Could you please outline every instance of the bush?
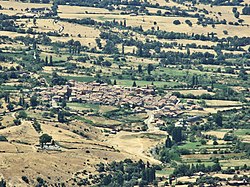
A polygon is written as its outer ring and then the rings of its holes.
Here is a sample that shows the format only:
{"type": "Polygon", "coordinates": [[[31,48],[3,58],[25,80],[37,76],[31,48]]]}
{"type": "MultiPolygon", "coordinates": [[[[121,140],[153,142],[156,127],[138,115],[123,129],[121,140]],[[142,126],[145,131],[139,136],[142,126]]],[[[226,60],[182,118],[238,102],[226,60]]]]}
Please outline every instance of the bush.
{"type": "Polygon", "coordinates": [[[213,145],[218,145],[218,143],[219,142],[215,141],[214,140],[213,145]]]}
{"type": "Polygon", "coordinates": [[[7,142],[8,141],[6,137],[1,135],[0,136],[0,141],[5,142],[7,142]]]}
{"type": "Polygon", "coordinates": [[[27,118],[27,113],[24,111],[20,111],[18,114],[18,118],[23,118],[23,119],[27,118]]]}
{"type": "Polygon", "coordinates": [[[207,141],[203,139],[200,141],[202,145],[204,145],[208,142],[207,141]]]}
{"type": "Polygon", "coordinates": [[[22,180],[27,183],[29,184],[29,180],[28,180],[27,176],[22,176],[22,180]]]}
{"type": "Polygon", "coordinates": [[[182,23],[178,20],[174,20],[173,23],[173,24],[178,25],[182,23]]]}

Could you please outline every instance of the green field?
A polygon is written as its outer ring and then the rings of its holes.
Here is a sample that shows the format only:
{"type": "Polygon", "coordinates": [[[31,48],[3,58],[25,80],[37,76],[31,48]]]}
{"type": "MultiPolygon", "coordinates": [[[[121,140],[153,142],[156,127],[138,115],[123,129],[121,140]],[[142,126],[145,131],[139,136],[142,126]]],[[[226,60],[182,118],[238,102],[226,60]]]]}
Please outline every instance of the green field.
{"type": "Polygon", "coordinates": [[[200,142],[186,142],[186,143],[180,146],[178,146],[179,148],[188,149],[195,149],[200,148],[201,144],[200,142]]]}
{"type": "Polygon", "coordinates": [[[100,109],[100,106],[95,104],[85,103],[67,103],[67,106],[70,108],[78,110],[92,110],[96,112],[100,109]]]}

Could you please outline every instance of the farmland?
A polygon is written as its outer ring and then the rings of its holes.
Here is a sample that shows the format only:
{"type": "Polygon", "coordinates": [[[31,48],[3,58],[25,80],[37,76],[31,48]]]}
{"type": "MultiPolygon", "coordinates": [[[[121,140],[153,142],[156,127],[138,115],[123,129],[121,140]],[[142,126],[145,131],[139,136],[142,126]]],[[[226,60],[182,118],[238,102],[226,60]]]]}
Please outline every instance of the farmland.
{"type": "Polygon", "coordinates": [[[4,1],[0,0],[0,186],[170,186],[238,186],[249,185],[250,167],[248,163],[250,158],[250,99],[250,31],[250,1],[217,1],[129,0],[63,0],[8,0],[4,1]]]}

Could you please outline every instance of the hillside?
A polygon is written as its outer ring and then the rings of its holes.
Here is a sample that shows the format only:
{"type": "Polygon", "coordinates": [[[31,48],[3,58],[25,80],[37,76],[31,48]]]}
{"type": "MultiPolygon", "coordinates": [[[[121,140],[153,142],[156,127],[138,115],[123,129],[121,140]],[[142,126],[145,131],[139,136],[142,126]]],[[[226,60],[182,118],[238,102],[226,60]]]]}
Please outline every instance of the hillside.
{"type": "Polygon", "coordinates": [[[0,0],[0,162],[0,186],[161,186],[220,186],[249,186],[250,132],[250,104],[250,0],[227,1],[223,0],[191,0],[46,0],[0,0]]]}

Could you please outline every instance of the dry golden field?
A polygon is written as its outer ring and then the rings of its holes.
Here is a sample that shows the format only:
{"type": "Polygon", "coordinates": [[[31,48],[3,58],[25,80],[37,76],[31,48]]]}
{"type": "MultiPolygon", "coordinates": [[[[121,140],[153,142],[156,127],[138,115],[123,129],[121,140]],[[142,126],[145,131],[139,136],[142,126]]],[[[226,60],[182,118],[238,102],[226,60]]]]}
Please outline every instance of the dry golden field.
{"type": "MultiPolygon", "coordinates": [[[[51,8],[52,4],[23,3],[15,1],[0,1],[0,4],[3,8],[0,13],[11,15],[20,15],[32,16],[28,18],[22,18],[15,20],[15,24],[25,30],[32,29],[37,34],[25,34],[8,31],[0,31],[0,36],[7,36],[14,40],[6,42],[0,38],[0,52],[7,56],[11,53],[22,56],[13,60],[0,61],[1,72],[6,72],[12,67],[20,66],[22,72],[30,61],[38,67],[34,70],[28,70],[28,75],[37,80],[44,76],[45,82],[26,81],[23,77],[13,77],[1,84],[1,89],[6,89],[12,96],[9,100],[17,106],[21,95],[25,95],[25,102],[29,102],[32,95],[30,86],[53,86],[53,78],[51,73],[55,72],[65,80],[74,79],[85,82],[84,78],[91,80],[102,81],[101,77],[106,78],[113,84],[116,79],[117,84],[126,87],[131,86],[134,81],[139,86],[153,85],[164,94],[176,91],[185,95],[192,94],[196,97],[206,93],[216,97],[217,87],[211,92],[204,90],[211,86],[207,83],[215,77],[219,85],[229,85],[230,79],[237,80],[240,69],[234,64],[233,59],[231,67],[237,69],[234,74],[226,73],[226,65],[205,65],[193,58],[194,64],[184,61],[176,63],[168,63],[165,68],[159,65],[161,58],[145,58],[138,55],[131,55],[139,49],[137,45],[125,46],[124,54],[105,53],[103,49],[97,47],[96,39],[100,37],[101,32],[112,32],[128,39],[145,42],[150,40],[164,44],[176,43],[175,47],[169,48],[167,46],[161,47],[160,52],[169,51],[187,53],[186,45],[195,43],[199,48],[190,48],[190,54],[207,52],[216,56],[218,52],[213,49],[219,43],[211,41],[180,39],[160,39],[152,35],[144,35],[131,29],[118,27],[112,28],[105,28],[98,25],[92,26],[62,21],[54,16],[48,18],[40,17],[41,15],[25,11],[26,8],[51,8]],[[33,47],[35,42],[24,45],[25,42],[15,40],[19,36],[37,38],[41,33],[46,34],[54,42],[67,42],[72,39],[81,43],[82,48],[81,54],[70,54],[68,43],[61,48],[55,44],[49,45],[40,42],[36,44],[37,48],[33,47]],[[187,90],[189,78],[194,78],[194,75],[204,76],[203,79],[209,78],[202,90],[195,89],[201,85],[190,86],[191,90],[187,90]],[[100,57],[111,62],[111,66],[105,66],[97,62],[100,57]],[[51,56],[55,64],[51,65],[45,64],[43,60],[51,56]],[[36,65],[33,61],[35,51],[42,60],[36,65]],[[156,67],[151,75],[148,71],[149,63],[156,67]],[[142,65],[143,72],[139,72],[138,65],[142,65]],[[36,17],[36,24],[33,23],[32,15],[36,17]],[[25,86],[26,90],[22,88],[17,89],[18,85],[25,86]],[[222,73],[217,73],[217,68],[221,68],[222,73]],[[200,49],[206,45],[210,49],[200,49]],[[205,70],[198,70],[201,65],[205,70]],[[81,62],[80,58],[88,57],[81,62]]],[[[128,114],[120,110],[126,114],[118,119],[107,113],[121,108],[103,105],[97,107],[93,105],[83,105],[82,100],[77,103],[67,103],[62,110],[69,111],[68,122],[59,123],[57,112],[61,110],[53,106],[51,98],[57,93],[52,93],[49,97],[50,101],[39,101],[41,109],[28,106],[28,110],[24,108],[29,118],[20,120],[20,125],[14,125],[19,111],[12,113],[3,97],[0,101],[1,105],[0,112],[1,116],[0,135],[7,138],[8,142],[0,141],[0,176],[8,181],[7,186],[31,186],[36,182],[36,177],[41,177],[51,184],[66,180],[66,186],[72,186],[76,184],[73,179],[79,171],[88,170],[88,175],[96,174],[96,164],[128,159],[148,161],[152,164],[162,164],[158,159],[157,155],[152,155],[151,151],[157,146],[163,145],[168,134],[165,130],[160,130],[156,124],[144,122],[150,115],[146,113],[128,114]],[[39,138],[44,133],[51,135],[58,146],[46,149],[40,149],[39,138]],[[33,125],[34,117],[41,126],[41,132],[37,132],[33,125]],[[139,125],[148,125],[148,130],[139,132],[139,125]],[[22,176],[26,176],[31,180],[29,185],[22,180],[22,176]]],[[[59,5],[58,14],[59,18],[76,19],[90,18],[99,22],[127,20],[127,26],[142,27],[144,31],[152,29],[190,34],[207,34],[213,32],[220,38],[237,36],[242,37],[250,35],[250,17],[241,15],[245,25],[238,26],[217,24],[214,28],[210,25],[205,27],[197,24],[197,18],[174,16],[159,16],[153,15],[163,9],[146,7],[152,15],[122,15],[120,10],[110,11],[104,8],[99,8],[79,6],[59,5]],[[185,21],[190,20],[194,26],[188,26],[185,21]],[[173,24],[176,19],[182,23],[178,25],[173,24]],[[228,30],[228,36],[223,32],[228,30]]],[[[186,10],[192,15],[204,9],[209,11],[208,17],[220,20],[237,21],[232,12],[232,6],[219,6],[197,5],[198,11],[192,12],[188,4],[179,4],[173,1],[157,0],[147,0],[154,4],[158,3],[162,6],[177,7],[181,10],[186,10]]],[[[207,116],[222,111],[243,108],[243,103],[239,101],[223,100],[203,100],[206,105],[204,110],[183,110],[184,115],[180,117],[202,115],[205,119],[196,123],[202,124],[207,122],[207,116]]],[[[197,152],[189,155],[180,156],[183,160],[206,159],[216,156],[221,158],[222,154],[201,154],[197,152]]],[[[224,146],[227,142],[222,139],[228,131],[222,129],[203,132],[202,134],[216,136],[219,144],[224,146]]],[[[249,160],[221,160],[222,167],[240,166],[249,160]]],[[[250,45],[245,45],[243,51],[221,50],[222,54],[244,55],[250,45]]],[[[182,177],[177,179],[182,182],[195,182],[197,177],[182,177]]],[[[169,123],[174,124],[179,119],[174,117],[160,127],[166,128],[169,123]]],[[[239,93],[245,88],[240,86],[228,86],[239,93]]],[[[247,133],[239,137],[246,142],[250,142],[250,137],[247,133]]],[[[214,152],[213,140],[209,140],[206,145],[214,152]]],[[[161,165],[172,171],[173,167],[169,163],[161,165]]],[[[120,53],[123,51],[121,41],[117,46],[120,53]]],[[[229,177],[233,175],[210,174],[214,176],[229,177]]],[[[178,108],[178,104],[168,103],[171,108],[178,108]]],[[[61,105],[66,97],[66,93],[57,104],[61,105]]],[[[101,39],[102,47],[109,41],[101,39]]],[[[186,98],[179,101],[186,106],[186,98]]],[[[237,154],[229,153],[228,156],[237,157],[237,154]]],[[[198,144],[201,138],[195,135],[198,144]]],[[[156,53],[156,49],[151,49],[151,53],[156,53]]],[[[195,103],[199,103],[199,99],[194,99],[195,103]]],[[[163,117],[158,120],[169,120],[163,117]]],[[[241,11],[242,7],[238,7],[238,11],[241,11]]],[[[250,72],[248,67],[246,73],[250,72]]],[[[177,164],[181,161],[175,160],[177,164]]],[[[161,98],[157,96],[157,101],[161,98]]],[[[250,0],[244,1],[250,3],[250,0]]]]}
{"type": "MultiPolygon", "coordinates": [[[[50,123],[42,123],[42,132],[52,135],[54,140],[61,146],[59,151],[39,151],[37,148],[39,135],[28,121],[24,121],[21,125],[0,130],[1,135],[8,137],[9,142],[0,142],[0,149],[5,152],[0,153],[0,165],[1,173],[5,179],[8,179],[8,185],[12,186],[16,185],[21,186],[25,186],[25,183],[21,180],[21,176],[25,175],[31,179],[39,176],[49,182],[62,181],[67,181],[76,172],[85,169],[91,172],[95,172],[95,165],[101,161],[106,162],[110,160],[121,160],[125,158],[140,159],[147,161],[152,161],[157,164],[158,162],[150,157],[148,152],[149,148],[158,142],[145,138],[141,139],[135,138],[133,134],[122,132],[116,135],[112,135],[108,140],[102,137],[99,130],[96,130],[91,127],[85,126],[85,128],[92,128],[91,133],[93,133],[93,139],[89,140],[85,139],[74,133],[70,132],[67,126],[61,126],[55,127],[50,123]],[[128,149],[127,145],[127,141],[123,141],[125,136],[131,136],[132,139],[128,138],[135,146],[128,149]],[[96,140],[97,136],[100,140],[96,140]],[[100,141],[103,138],[104,142],[100,141]]],[[[73,122],[71,126],[79,126],[78,122],[73,122]]]]}

